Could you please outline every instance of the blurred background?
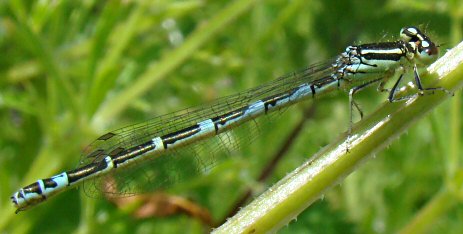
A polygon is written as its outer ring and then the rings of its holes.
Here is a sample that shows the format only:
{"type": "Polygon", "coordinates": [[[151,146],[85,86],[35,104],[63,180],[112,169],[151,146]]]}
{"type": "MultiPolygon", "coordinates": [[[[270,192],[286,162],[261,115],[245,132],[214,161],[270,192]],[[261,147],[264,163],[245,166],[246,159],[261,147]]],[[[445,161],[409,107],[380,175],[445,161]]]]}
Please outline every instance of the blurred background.
{"type": "MultiPolygon", "coordinates": [[[[405,26],[417,25],[440,45],[441,54],[461,40],[462,32],[463,5],[461,1],[401,0],[345,1],[323,0],[260,0],[215,1],[197,0],[175,1],[29,1],[0,1],[0,233],[204,233],[224,221],[232,212],[245,204],[239,202],[247,192],[252,199],[308,159],[321,148],[347,130],[349,117],[347,94],[342,92],[315,102],[305,102],[294,106],[281,117],[259,127],[259,138],[251,145],[244,145],[230,156],[224,158],[207,175],[187,181],[162,192],[156,191],[128,205],[121,201],[89,198],[79,189],[70,190],[28,211],[15,215],[9,198],[14,191],[35,181],[76,167],[84,148],[100,135],[112,130],[248,89],[309,65],[335,56],[351,44],[396,40],[400,29],[405,26]],[[146,203],[156,207],[157,211],[141,215],[137,213],[146,203]],[[257,180],[264,169],[273,168],[262,180],[257,180]]],[[[463,233],[463,207],[461,203],[462,192],[458,190],[462,176],[461,149],[461,96],[458,92],[455,96],[417,123],[402,137],[357,170],[282,229],[280,233],[389,233],[410,230],[431,233],[463,233]]],[[[366,116],[387,99],[372,87],[360,93],[357,98],[366,116]]]]}

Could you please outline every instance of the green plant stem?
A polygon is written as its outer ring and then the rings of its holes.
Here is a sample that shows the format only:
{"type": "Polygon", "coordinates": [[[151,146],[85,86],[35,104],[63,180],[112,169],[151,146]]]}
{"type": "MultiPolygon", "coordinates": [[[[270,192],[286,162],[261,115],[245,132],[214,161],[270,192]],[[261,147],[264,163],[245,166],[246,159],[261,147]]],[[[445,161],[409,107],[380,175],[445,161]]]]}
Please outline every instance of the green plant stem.
{"type": "MultiPolygon", "coordinates": [[[[330,187],[338,183],[347,175],[353,171],[370,156],[383,149],[392,141],[397,138],[403,133],[416,121],[422,118],[431,110],[451,96],[443,92],[436,92],[435,95],[426,95],[413,98],[405,102],[395,103],[386,103],[371,115],[354,126],[352,135],[348,140],[346,134],[324,148],[311,159],[288,175],[271,188],[269,189],[220,227],[213,232],[217,233],[261,233],[275,231],[288,223],[317,199],[330,187]],[[350,152],[345,152],[348,145],[350,152]]],[[[428,68],[429,74],[421,75],[423,79],[435,81],[432,87],[443,87],[453,93],[463,86],[463,42],[456,47],[451,50],[428,68]]]]}

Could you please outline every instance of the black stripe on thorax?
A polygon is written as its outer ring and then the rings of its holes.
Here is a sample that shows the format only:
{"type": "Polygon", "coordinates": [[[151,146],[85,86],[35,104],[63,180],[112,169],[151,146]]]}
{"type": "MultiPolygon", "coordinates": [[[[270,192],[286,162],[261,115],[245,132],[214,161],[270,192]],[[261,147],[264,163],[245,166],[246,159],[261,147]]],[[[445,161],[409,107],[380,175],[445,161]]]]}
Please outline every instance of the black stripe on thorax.
{"type": "Polygon", "coordinates": [[[379,43],[365,44],[357,46],[357,53],[363,58],[370,60],[384,60],[399,61],[402,57],[406,56],[407,48],[404,42],[400,41],[394,42],[387,42],[379,43]]]}
{"type": "Polygon", "coordinates": [[[167,147],[169,144],[173,144],[177,141],[187,138],[196,134],[201,131],[200,125],[196,124],[195,125],[188,127],[172,133],[167,134],[161,137],[161,139],[163,143],[164,148],[167,149],[167,147]]]}

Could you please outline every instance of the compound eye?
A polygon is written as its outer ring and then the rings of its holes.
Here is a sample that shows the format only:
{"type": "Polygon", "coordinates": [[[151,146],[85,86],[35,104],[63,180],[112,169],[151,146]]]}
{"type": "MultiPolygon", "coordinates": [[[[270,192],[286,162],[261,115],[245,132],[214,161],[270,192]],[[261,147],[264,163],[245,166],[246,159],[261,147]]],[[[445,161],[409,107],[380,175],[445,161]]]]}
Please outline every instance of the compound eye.
{"type": "Polygon", "coordinates": [[[417,54],[417,61],[422,64],[429,64],[433,62],[437,59],[438,55],[438,50],[437,46],[433,43],[425,40],[420,42],[416,42],[418,47],[417,54]]]}
{"type": "Polygon", "coordinates": [[[423,51],[426,55],[430,56],[434,56],[438,54],[438,50],[436,45],[434,43],[426,41],[422,41],[420,46],[419,49],[423,55],[423,51]]]}

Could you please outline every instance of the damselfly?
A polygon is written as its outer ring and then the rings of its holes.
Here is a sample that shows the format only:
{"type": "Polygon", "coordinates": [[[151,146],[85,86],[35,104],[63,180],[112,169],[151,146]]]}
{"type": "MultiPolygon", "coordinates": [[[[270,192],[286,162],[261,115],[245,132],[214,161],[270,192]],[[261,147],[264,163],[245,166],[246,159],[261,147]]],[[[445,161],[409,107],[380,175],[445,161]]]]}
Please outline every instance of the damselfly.
{"type": "MultiPolygon", "coordinates": [[[[348,46],[345,51],[331,60],[311,66],[301,71],[284,76],[255,88],[230,96],[219,99],[209,104],[176,112],[155,118],[146,122],[130,126],[104,134],[87,147],[77,168],[31,184],[15,192],[11,198],[17,212],[27,209],[44,201],[56,194],[82,183],[86,193],[92,196],[113,191],[113,196],[125,196],[143,192],[149,187],[154,188],[164,181],[171,183],[181,179],[172,174],[147,170],[145,164],[174,165],[175,160],[181,160],[178,155],[187,152],[192,152],[196,159],[191,167],[198,171],[205,171],[215,160],[207,155],[199,157],[196,152],[196,147],[207,146],[213,149],[226,148],[225,143],[230,141],[230,133],[242,125],[261,116],[280,111],[292,104],[341,89],[349,93],[351,124],[352,126],[352,111],[355,107],[361,114],[360,108],[353,99],[355,93],[372,84],[379,84],[378,90],[389,92],[388,100],[392,102],[404,99],[407,97],[397,97],[396,92],[403,77],[409,70],[413,72],[418,93],[423,95],[426,91],[443,90],[442,88],[423,88],[417,69],[428,65],[438,58],[438,48],[430,39],[416,27],[406,27],[400,30],[400,41],[386,42],[348,46]],[[384,84],[392,77],[398,77],[391,89],[385,89],[384,84]]],[[[172,168],[172,172],[183,168],[172,168]]]]}

